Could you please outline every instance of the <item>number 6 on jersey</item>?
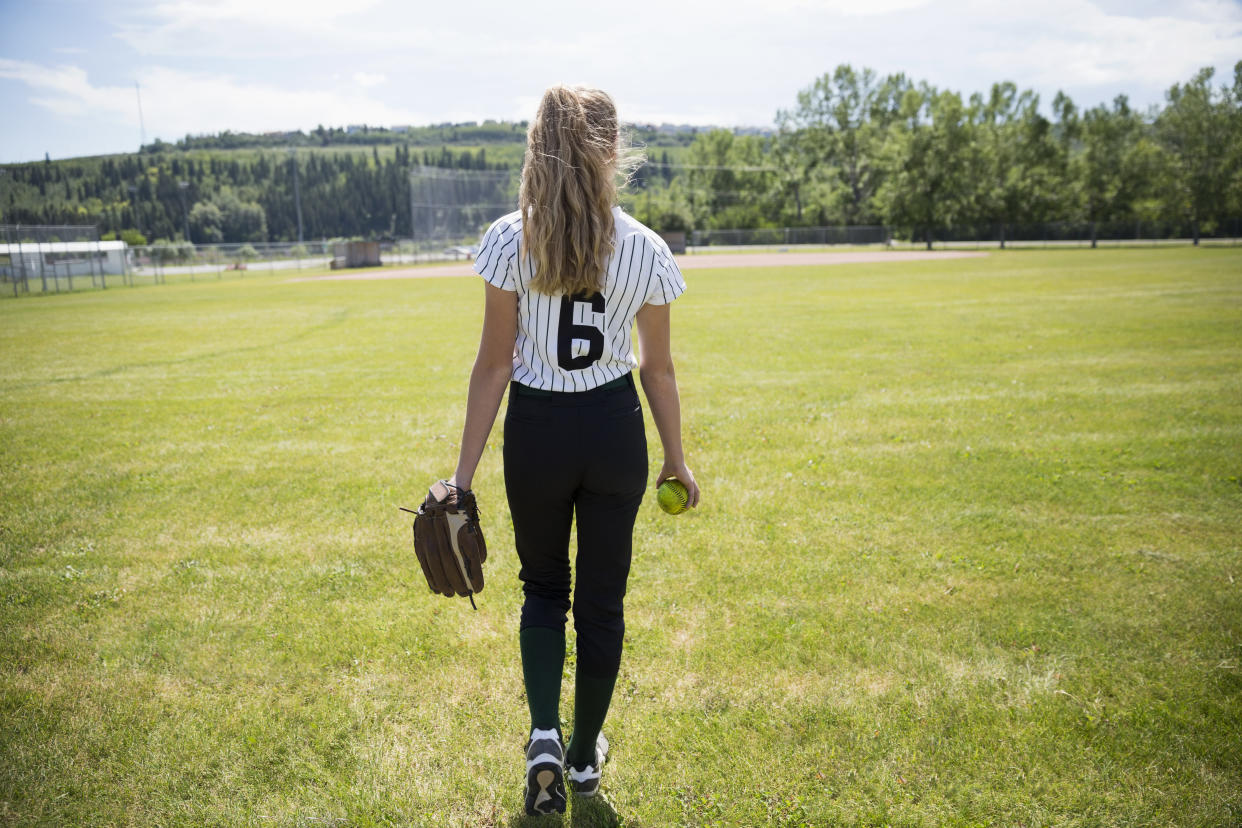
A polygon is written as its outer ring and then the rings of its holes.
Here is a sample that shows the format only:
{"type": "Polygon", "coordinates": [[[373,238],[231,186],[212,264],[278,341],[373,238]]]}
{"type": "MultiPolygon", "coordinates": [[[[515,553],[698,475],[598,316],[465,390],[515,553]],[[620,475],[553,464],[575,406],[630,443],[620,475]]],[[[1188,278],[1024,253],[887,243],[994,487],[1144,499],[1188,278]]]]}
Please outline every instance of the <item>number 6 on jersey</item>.
{"type": "MultiPolygon", "coordinates": [[[[590,321],[594,315],[604,316],[605,308],[605,298],[602,293],[596,292],[589,295],[582,293],[562,296],[558,328],[557,359],[560,368],[567,371],[580,370],[590,366],[602,357],[604,348],[604,332],[591,321],[583,323],[575,322],[575,316],[579,315],[590,321]],[[575,355],[575,345],[579,342],[586,342],[586,352],[575,355]],[[578,306],[584,306],[584,312],[575,311],[578,306]]],[[[581,352],[582,346],[577,344],[577,350],[581,352]]]]}

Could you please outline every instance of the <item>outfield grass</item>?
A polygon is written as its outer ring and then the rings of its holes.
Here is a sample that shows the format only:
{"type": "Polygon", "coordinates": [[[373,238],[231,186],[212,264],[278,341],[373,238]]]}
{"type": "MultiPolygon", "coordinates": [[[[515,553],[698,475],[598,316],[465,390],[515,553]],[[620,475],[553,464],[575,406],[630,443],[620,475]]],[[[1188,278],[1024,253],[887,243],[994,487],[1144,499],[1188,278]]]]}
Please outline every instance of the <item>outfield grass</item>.
{"type": "MultiPolygon", "coordinates": [[[[624,664],[607,730],[614,749],[603,784],[610,803],[574,808],[567,822],[584,825],[1237,825],[1242,815],[1242,250],[1015,252],[968,260],[759,270],[688,270],[690,290],[673,312],[688,454],[705,492],[698,512],[669,518],[649,498],[639,515],[624,664]]],[[[464,278],[290,284],[275,276],[28,298],[0,303],[0,661],[0,823],[19,825],[515,825],[520,818],[525,715],[515,630],[520,602],[496,433],[475,480],[492,549],[479,610],[428,594],[412,554],[405,514],[429,480],[451,471],[481,313],[482,286],[464,278]]],[[[572,657],[563,714],[571,718],[572,657]]]]}

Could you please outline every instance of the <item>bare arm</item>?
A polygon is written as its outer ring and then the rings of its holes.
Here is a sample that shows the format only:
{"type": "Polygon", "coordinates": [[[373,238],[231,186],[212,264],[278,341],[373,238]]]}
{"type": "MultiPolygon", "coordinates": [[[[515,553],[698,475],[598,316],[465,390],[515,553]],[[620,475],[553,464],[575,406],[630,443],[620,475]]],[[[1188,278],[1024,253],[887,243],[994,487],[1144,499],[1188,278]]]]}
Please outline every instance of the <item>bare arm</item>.
{"type": "Polygon", "coordinates": [[[512,364],[517,325],[517,297],[515,293],[485,283],[486,295],[483,329],[479,349],[470,377],[465,421],[456,471],[450,482],[464,489],[470,489],[474,475],[496,417],[503,394],[512,374],[512,364]]]}
{"type": "Polygon", "coordinates": [[[696,507],[700,500],[700,491],[692,473],[686,465],[682,446],[680,403],[670,345],[670,310],[668,305],[648,305],[643,306],[636,315],[640,354],[640,380],[663,446],[664,462],[656,481],[657,485],[669,478],[675,478],[687,486],[690,507],[696,507]]]}

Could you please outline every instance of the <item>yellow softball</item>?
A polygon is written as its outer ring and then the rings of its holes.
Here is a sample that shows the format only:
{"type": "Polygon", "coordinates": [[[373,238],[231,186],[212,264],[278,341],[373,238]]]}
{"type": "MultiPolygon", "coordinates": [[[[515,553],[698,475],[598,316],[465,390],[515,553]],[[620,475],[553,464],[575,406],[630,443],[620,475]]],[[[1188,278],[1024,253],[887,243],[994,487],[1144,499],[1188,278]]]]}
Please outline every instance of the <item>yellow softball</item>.
{"type": "Polygon", "coordinates": [[[660,506],[666,513],[673,515],[679,514],[685,511],[688,505],[688,491],[682,483],[674,478],[670,478],[661,483],[657,491],[657,499],[660,506]]]}

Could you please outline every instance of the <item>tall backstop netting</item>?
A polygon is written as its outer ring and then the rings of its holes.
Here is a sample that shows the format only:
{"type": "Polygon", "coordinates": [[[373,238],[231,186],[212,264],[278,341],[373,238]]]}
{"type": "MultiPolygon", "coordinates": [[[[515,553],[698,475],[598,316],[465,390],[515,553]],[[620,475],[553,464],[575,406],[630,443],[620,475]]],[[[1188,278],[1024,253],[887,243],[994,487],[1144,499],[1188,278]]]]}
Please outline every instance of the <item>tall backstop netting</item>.
{"type": "Polygon", "coordinates": [[[466,170],[419,166],[410,171],[411,225],[412,236],[418,249],[423,251],[450,246],[476,244],[490,223],[500,216],[516,209],[520,173],[516,170],[466,170]]]}

